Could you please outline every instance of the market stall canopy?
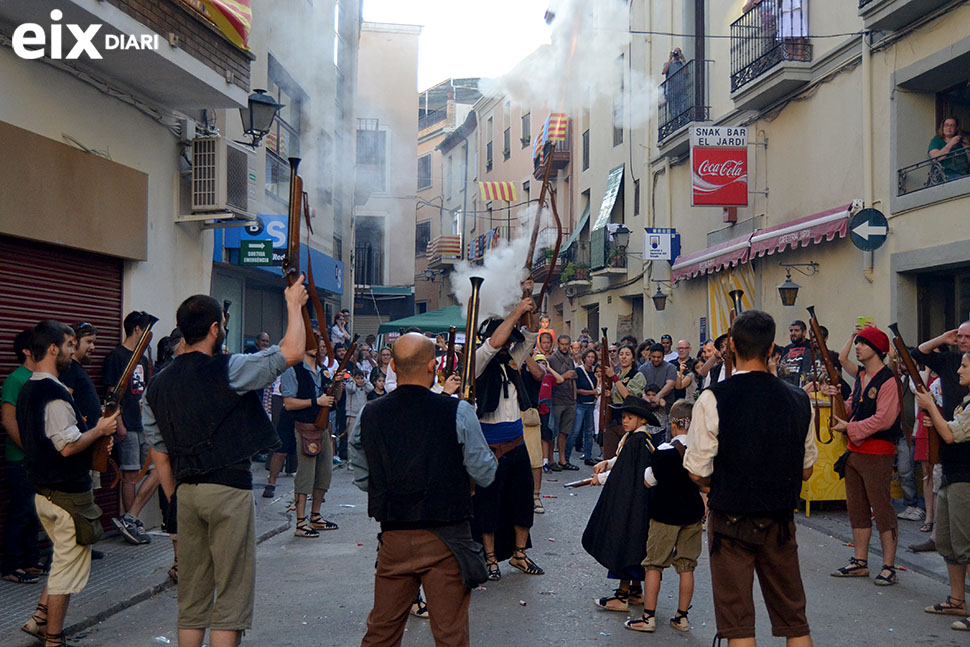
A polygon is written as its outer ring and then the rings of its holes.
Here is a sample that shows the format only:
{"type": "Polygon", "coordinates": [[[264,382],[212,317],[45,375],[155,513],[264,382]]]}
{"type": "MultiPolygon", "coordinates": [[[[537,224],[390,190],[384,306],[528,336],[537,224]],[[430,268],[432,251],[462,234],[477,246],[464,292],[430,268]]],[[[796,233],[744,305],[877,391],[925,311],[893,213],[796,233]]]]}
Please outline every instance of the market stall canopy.
{"type": "Polygon", "coordinates": [[[454,305],[413,316],[403,318],[381,324],[379,334],[391,333],[412,327],[418,328],[425,333],[447,333],[450,327],[454,326],[463,332],[466,325],[466,319],[462,312],[462,306],[454,305]]]}

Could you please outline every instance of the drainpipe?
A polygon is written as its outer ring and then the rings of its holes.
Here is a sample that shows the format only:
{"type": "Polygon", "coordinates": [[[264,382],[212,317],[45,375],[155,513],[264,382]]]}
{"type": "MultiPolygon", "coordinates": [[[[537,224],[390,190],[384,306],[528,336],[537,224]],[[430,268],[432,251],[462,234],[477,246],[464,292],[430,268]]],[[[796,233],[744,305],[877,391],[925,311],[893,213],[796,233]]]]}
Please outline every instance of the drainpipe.
{"type": "Polygon", "coordinates": [[[671,202],[672,198],[671,179],[671,172],[670,159],[668,155],[664,161],[665,184],[666,200],[666,220],[668,228],[672,227],[672,206],[671,202]]]}
{"type": "MultiPolygon", "coordinates": [[[[863,171],[865,207],[871,208],[874,202],[872,131],[872,89],[871,54],[867,36],[862,34],[862,65],[863,81],[862,85],[863,97],[862,115],[863,121],[863,171]]],[[[864,275],[869,284],[874,282],[874,253],[870,251],[864,253],[864,275]]]]}

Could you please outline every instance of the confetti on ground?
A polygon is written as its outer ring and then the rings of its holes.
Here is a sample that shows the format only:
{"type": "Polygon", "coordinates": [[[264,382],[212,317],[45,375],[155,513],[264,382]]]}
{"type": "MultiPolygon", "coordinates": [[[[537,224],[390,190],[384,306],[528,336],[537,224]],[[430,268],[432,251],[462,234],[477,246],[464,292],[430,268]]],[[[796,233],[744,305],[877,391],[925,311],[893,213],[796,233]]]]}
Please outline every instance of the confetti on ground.
{"type": "Polygon", "coordinates": [[[362,546],[365,544],[361,542],[358,542],[357,544],[358,546],[362,546]]]}
{"type": "Polygon", "coordinates": [[[526,606],[527,602],[523,600],[519,600],[519,604],[522,606],[526,606]]]}
{"type": "Polygon", "coordinates": [[[353,508],[357,507],[353,504],[340,504],[339,508],[340,507],[345,508],[353,508]]]}
{"type": "Polygon", "coordinates": [[[548,541],[550,542],[554,542],[557,541],[553,538],[548,538],[548,541]]]}
{"type": "Polygon", "coordinates": [[[554,499],[558,497],[554,495],[543,495],[543,498],[554,499]]]}
{"type": "Polygon", "coordinates": [[[607,637],[611,636],[611,633],[604,632],[600,632],[600,635],[603,636],[607,637]]]}

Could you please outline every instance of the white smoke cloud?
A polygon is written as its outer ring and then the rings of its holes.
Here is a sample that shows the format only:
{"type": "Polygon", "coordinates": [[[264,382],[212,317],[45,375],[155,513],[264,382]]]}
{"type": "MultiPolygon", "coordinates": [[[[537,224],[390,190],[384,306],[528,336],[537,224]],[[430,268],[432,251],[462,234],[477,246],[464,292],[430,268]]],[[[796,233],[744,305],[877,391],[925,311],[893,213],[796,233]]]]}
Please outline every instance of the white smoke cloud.
{"type": "Polygon", "coordinates": [[[498,246],[487,251],[482,265],[477,265],[464,261],[456,265],[451,276],[451,282],[456,300],[463,306],[463,313],[467,315],[466,306],[471,294],[470,278],[474,276],[484,277],[480,293],[478,322],[492,315],[504,317],[510,313],[522,298],[521,282],[528,275],[524,266],[529,244],[529,236],[520,236],[509,243],[501,242],[498,246]]]}

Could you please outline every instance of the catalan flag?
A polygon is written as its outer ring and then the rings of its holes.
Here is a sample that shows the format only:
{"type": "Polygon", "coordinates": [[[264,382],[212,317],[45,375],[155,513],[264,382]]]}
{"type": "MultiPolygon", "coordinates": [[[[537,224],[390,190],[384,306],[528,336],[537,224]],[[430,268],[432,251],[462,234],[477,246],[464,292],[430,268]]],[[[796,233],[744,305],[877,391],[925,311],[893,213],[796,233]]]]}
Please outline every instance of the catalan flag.
{"type": "Polygon", "coordinates": [[[251,0],[181,0],[181,2],[194,10],[218,28],[228,40],[241,49],[248,50],[248,39],[251,31],[252,21],[252,15],[251,0]]]}
{"type": "Polygon", "coordinates": [[[480,189],[481,197],[483,201],[501,200],[508,202],[512,202],[517,200],[517,195],[515,183],[511,182],[498,182],[492,181],[490,182],[478,182],[480,189]]]}
{"type": "Polygon", "coordinates": [[[533,145],[533,159],[538,161],[540,165],[544,162],[545,151],[545,147],[547,143],[555,144],[556,142],[565,141],[567,132],[568,122],[568,116],[564,113],[551,113],[547,118],[540,128],[539,134],[533,145]]]}

